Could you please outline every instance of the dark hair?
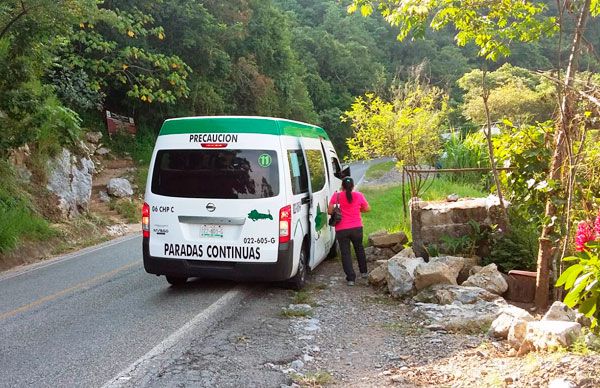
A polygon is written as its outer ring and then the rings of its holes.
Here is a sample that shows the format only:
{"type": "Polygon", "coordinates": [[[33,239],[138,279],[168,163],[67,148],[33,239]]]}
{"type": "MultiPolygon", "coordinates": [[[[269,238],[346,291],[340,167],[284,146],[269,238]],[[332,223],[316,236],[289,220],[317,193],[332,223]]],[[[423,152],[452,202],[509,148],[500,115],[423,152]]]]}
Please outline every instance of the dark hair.
{"type": "Polygon", "coordinates": [[[345,191],[347,200],[351,203],[352,201],[352,191],[354,187],[354,182],[352,178],[350,177],[345,177],[342,181],[342,187],[345,191]]]}

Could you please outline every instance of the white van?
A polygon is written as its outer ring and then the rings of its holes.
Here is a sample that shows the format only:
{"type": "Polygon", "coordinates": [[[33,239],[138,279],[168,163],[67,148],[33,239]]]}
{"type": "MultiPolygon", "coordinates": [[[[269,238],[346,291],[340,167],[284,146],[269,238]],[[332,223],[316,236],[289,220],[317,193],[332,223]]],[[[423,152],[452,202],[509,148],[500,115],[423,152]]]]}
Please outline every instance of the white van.
{"type": "Polygon", "coordinates": [[[149,273],[165,276],[170,285],[182,285],[190,277],[242,280],[288,281],[293,288],[300,289],[304,285],[307,270],[314,268],[330,254],[335,254],[335,230],[328,225],[327,207],[330,196],[341,186],[341,178],[349,174],[349,168],[342,170],[338,157],[327,134],[322,128],[299,122],[276,118],[233,117],[194,117],[165,120],[157,139],[150,166],[143,209],[143,257],[145,270],[149,273]]]}

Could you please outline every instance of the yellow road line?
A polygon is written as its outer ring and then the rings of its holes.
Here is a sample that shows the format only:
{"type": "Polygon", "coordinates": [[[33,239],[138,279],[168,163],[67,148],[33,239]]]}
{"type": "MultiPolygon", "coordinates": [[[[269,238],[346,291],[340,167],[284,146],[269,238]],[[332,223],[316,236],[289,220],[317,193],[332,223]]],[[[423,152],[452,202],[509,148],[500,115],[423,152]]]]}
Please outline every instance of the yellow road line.
{"type": "Polygon", "coordinates": [[[43,304],[54,300],[74,291],[86,288],[102,280],[113,276],[120,272],[128,269],[140,264],[138,262],[134,262],[121,267],[109,272],[96,277],[92,278],[68,288],[51,295],[46,296],[35,301],[7,312],[0,314],[0,321],[11,317],[39,306],[43,304]]]}

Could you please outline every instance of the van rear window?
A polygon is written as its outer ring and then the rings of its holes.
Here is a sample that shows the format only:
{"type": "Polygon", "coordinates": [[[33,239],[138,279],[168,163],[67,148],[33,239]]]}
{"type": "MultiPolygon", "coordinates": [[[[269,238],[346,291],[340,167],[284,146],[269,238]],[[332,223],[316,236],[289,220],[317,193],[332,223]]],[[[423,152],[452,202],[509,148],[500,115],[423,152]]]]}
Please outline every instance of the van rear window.
{"type": "Polygon", "coordinates": [[[276,150],[227,150],[160,150],[157,154],[153,173],[151,191],[156,194],[164,196],[192,198],[248,199],[275,197],[279,194],[279,174],[276,150]]]}

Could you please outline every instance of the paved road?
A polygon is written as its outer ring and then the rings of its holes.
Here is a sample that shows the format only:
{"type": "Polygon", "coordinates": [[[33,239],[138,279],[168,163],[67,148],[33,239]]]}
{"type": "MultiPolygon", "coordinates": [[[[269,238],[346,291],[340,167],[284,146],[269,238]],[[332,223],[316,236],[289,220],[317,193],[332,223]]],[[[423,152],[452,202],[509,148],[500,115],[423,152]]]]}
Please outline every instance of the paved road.
{"type": "MultiPolygon", "coordinates": [[[[137,361],[154,357],[183,338],[216,313],[216,306],[236,303],[251,292],[251,286],[219,281],[192,281],[182,288],[170,288],[164,278],[146,274],[143,268],[141,253],[141,236],[129,236],[67,256],[0,275],[0,387],[45,386],[93,387],[105,384],[137,361]],[[238,298],[228,298],[234,287],[243,295],[238,298]]],[[[352,167],[352,176],[359,183],[369,163],[354,163],[352,167]]],[[[268,286],[252,287],[254,298],[258,300],[268,286]]]]}
{"type": "Polygon", "coordinates": [[[107,246],[19,274],[9,274],[0,280],[0,366],[0,386],[12,387],[21,386],[99,386],[116,375],[222,296],[234,284],[223,282],[193,282],[183,289],[170,288],[164,279],[146,274],[143,269],[141,259],[141,237],[123,239],[107,246]]]}

